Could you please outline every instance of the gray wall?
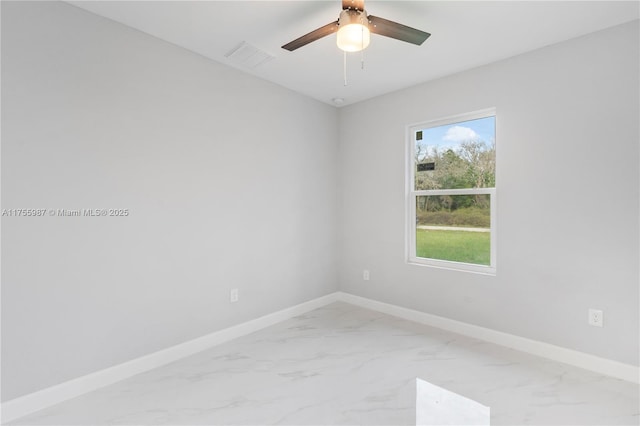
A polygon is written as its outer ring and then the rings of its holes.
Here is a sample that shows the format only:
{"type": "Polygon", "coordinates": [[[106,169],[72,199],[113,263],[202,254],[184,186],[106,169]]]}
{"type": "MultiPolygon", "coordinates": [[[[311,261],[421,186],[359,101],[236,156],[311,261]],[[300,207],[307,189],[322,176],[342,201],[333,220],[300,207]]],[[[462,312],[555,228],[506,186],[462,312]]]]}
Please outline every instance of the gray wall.
{"type": "Polygon", "coordinates": [[[60,2],[29,3],[2,2],[2,207],[71,209],[94,208],[129,208],[130,217],[76,217],[2,218],[2,397],[5,401],[337,290],[337,113],[336,109],[216,63],[136,31],[60,2]],[[229,304],[229,289],[240,288],[240,303],[229,304]]]}
{"type": "Polygon", "coordinates": [[[342,191],[340,285],[343,291],[637,365],[639,341],[638,247],[639,159],[639,68],[638,21],[627,24],[341,109],[340,148],[342,191]],[[405,258],[405,128],[409,124],[487,108],[497,107],[497,153],[498,233],[497,276],[488,276],[406,264],[405,258]],[[604,329],[587,325],[587,310],[591,307],[604,310],[604,329]],[[371,281],[362,281],[362,269],[371,270],[371,281]]]}

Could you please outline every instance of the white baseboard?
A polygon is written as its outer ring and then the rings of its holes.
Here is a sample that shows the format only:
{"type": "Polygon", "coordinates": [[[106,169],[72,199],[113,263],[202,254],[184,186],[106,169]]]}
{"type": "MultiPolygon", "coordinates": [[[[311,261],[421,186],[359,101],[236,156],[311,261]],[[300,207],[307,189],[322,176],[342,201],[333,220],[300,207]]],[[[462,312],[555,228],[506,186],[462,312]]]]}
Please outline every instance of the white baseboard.
{"type": "Polygon", "coordinates": [[[427,325],[486,341],[588,370],[612,377],[635,383],[640,383],[640,368],[635,366],[538,341],[458,321],[362,297],[338,291],[337,300],[427,325]]]}
{"type": "Polygon", "coordinates": [[[2,424],[108,385],[167,364],[236,338],[243,336],[288,319],[337,301],[337,293],[333,293],[286,309],[188,341],[130,361],[102,370],[2,403],[1,408],[2,424]]]}
{"type": "Polygon", "coordinates": [[[99,371],[5,402],[1,406],[2,424],[141,373],[151,370],[231,340],[251,333],[334,302],[340,301],[482,340],[593,371],[605,375],[635,383],[640,383],[640,368],[638,367],[545,343],[450,319],[342,292],[336,292],[214,333],[99,371]]]}

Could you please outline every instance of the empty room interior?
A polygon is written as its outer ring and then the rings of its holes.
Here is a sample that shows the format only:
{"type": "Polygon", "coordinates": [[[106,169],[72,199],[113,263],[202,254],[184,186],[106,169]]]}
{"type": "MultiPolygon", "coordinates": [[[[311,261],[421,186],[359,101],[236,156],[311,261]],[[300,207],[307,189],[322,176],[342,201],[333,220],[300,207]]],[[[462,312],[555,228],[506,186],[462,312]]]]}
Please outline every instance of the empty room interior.
{"type": "Polygon", "coordinates": [[[640,419],[640,5],[638,1],[61,1],[1,1],[1,419],[7,425],[639,425],[640,419]]]}

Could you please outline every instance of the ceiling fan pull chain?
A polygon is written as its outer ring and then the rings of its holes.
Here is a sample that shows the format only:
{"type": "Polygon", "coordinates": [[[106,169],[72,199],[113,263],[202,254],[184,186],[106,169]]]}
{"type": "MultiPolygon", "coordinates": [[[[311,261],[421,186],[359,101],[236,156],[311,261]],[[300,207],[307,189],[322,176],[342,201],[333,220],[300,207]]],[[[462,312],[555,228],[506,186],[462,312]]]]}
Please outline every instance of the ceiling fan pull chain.
{"type": "Polygon", "coordinates": [[[347,52],[345,51],[343,51],[343,70],[344,86],[347,86],[347,52]]]}

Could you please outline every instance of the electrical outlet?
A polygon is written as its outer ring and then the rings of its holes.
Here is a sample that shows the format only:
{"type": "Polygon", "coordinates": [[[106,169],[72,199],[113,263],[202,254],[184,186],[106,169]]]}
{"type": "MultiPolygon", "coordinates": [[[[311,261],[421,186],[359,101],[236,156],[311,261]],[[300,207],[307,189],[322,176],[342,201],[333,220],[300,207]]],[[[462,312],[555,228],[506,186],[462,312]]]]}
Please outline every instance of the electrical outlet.
{"type": "Polygon", "coordinates": [[[603,327],[603,311],[601,310],[593,309],[589,309],[588,312],[588,321],[590,325],[598,327],[603,327]]]}
{"type": "Polygon", "coordinates": [[[237,289],[231,289],[230,292],[230,302],[233,303],[238,302],[239,298],[239,290],[237,289]]]}
{"type": "Polygon", "coordinates": [[[363,270],[363,280],[365,281],[369,281],[370,279],[370,274],[369,270],[363,270]]]}

